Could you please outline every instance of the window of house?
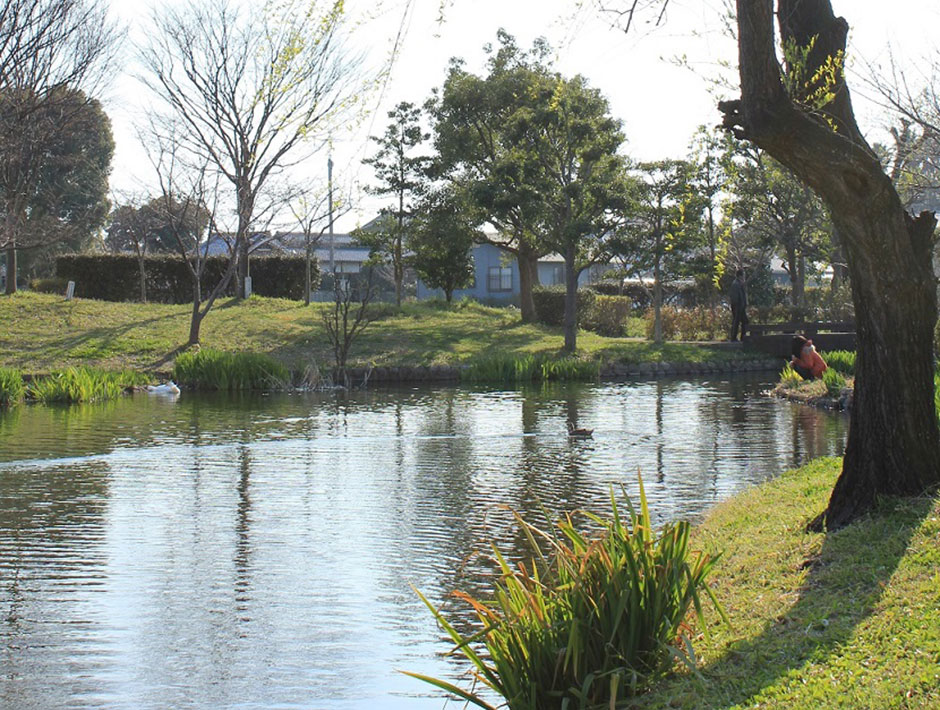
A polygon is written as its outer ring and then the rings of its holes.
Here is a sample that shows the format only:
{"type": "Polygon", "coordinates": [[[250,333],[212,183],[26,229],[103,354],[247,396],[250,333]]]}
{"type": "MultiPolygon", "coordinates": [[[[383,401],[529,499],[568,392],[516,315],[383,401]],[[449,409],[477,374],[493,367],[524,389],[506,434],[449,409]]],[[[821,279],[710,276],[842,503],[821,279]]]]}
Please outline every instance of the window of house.
{"type": "Polygon", "coordinates": [[[564,265],[553,265],[552,268],[551,280],[551,284],[554,285],[562,284],[565,282],[564,269],[564,265]]]}
{"type": "Polygon", "coordinates": [[[488,273],[487,291],[491,292],[508,292],[513,290],[512,267],[503,267],[497,266],[488,268],[488,273]]]}

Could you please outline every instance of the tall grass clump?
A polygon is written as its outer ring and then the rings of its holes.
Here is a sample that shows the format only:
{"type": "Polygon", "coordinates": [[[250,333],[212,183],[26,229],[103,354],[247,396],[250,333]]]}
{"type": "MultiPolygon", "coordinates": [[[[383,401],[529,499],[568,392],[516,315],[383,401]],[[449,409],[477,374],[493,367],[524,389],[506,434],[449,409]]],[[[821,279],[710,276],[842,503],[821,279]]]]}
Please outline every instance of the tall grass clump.
{"type": "Polygon", "coordinates": [[[780,385],[785,389],[792,389],[799,386],[803,381],[802,376],[794,370],[791,364],[787,363],[783,368],[780,374],[780,385]]]}
{"type": "Polygon", "coordinates": [[[503,354],[473,359],[461,377],[469,382],[522,383],[541,381],[593,380],[599,376],[599,363],[573,358],[564,358],[556,359],[546,355],[527,355],[519,356],[503,354]]]}
{"type": "Polygon", "coordinates": [[[829,351],[820,354],[829,367],[848,377],[854,377],[855,373],[855,367],[856,353],[853,351],[840,350],[838,351],[829,351]]]}
{"type": "Polygon", "coordinates": [[[86,367],[64,369],[36,379],[29,383],[26,394],[30,399],[44,403],[75,403],[117,398],[129,388],[146,383],[149,379],[146,375],[128,370],[115,372],[86,367]]]}
{"type": "Polygon", "coordinates": [[[822,378],[827,390],[828,395],[832,397],[838,396],[842,389],[846,388],[846,380],[842,373],[834,368],[830,367],[823,373],[822,378]]]}
{"type": "Polygon", "coordinates": [[[9,407],[19,402],[23,398],[25,391],[25,387],[22,375],[19,371],[11,368],[0,368],[0,408],[4,408],[9,407]]]}
{"type": "MultiPolygon", "coordinates": [[[[608,520],[586,514],[601,532],[590,537],[578,531],[569,516],[557,523],[557,532],[544,532],[519,519],[533,553],[530,564],[510,565],[494,545],[494,553],[500,572],[492,601],[481,601],[459,591],[454,594],[471,605],[479,622],[477,631],[464,636],[424,596],[420,596],[456,645],[452,652],[469,660],[475,680],[502,698],[509,710],[542,710],[608,707],[646,687],[653,678],[671,668],[676,657],[694,666],[687,619],[693,608],[705,630],[702,608],[703,592],[718,604],[705,581],[718,557],[689,549],[689,522],[671,523],[654,532],[641,480],[639,513],[628,500],[629,520],[623,521],[612,495],[612,518],[608,520]],[[540,552],[546,544],[550,554],[540,552]]],[[[473,689],[462,689],[447,681],[408,673],[483,708],[495,708],[473,689]]]]}
{"type": "Polygon", "coordinates": [[[290,378],[287,368],[267,355],[254,353],[232,353],[206,348],[183,353],[176,358],[173,374],[178,384],[198,389],[228,391],[286,388],[290,378]]]}

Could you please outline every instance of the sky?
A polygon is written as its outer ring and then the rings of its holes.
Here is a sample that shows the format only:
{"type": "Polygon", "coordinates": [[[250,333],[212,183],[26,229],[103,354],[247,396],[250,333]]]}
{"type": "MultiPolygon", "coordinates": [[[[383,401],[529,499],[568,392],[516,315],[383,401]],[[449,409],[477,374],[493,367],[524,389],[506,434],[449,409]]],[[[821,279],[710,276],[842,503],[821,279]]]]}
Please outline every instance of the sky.
{"type": "MultiPolygon", "coordinates": [[[[525,48],[537,37],[546,37],[555,50],[556,67],[565,75],[582,74],[609,99],[612,115],[622,120],[627,142],[623,150],[638,161],[684,157],[697,126],[719,124],[716,89],[710,79],[721,75],[723,62],[734,64],[736,47],[721,30],[722,0],[671,0],[660,27],[646,14],[628,35],[615,29],[586,2],[571,0],[446,0],[442,13],[442,0],[413,0],[406,15],[406,0],[385,0],[376,14],[374,0],[347,0],[348,11],[357,18],[368,12],[372,18],[359,24],[349,44],[366,55],[367,63],[377,69],[398,46],[388,80],[365,101],[371,111],[356,128],[332,136],[335,190],[348,194],[355,209],[337,220],[336,231],[348,230],[374,217],[382,202],[364,192],[364,185],[375,184],[370,169],[360,162],[376,149],[367,137],[384,132],[388,111],[401,100],[420,104],[443,82],[450,57],[462,57],[471,71],[483,70],[484,44],[495,42],[497,29],[504,28],[525,48]]],[[[883,139],[888,119],[862,83],[866,64],[886,63],[890,54],[916,74],[931,51],[940,47],[930,32],[940,26],[940,10],[934,0],[895,0],[887,13],[881,0],[832,0],[836,13],[846,16],[851,28],[849,47],[850,80],[860,124],[871,140],[883,139]]],[[[105,98],[105,107],[112,119],[116,144],[111,183],[115,199],[152,190],[153,176],[135,133],[146,97],[133,76],[133,42],[146,34],[148,13],[137,3],[112,0],[112,12],[129,27],[127,58],[105,98]]],[[[325,183],[327,155],[321,153],[305,162],[296,177],[306,182],[325,183]]],[[[242,0],[257,8],[260,0],[242,0]]]]}

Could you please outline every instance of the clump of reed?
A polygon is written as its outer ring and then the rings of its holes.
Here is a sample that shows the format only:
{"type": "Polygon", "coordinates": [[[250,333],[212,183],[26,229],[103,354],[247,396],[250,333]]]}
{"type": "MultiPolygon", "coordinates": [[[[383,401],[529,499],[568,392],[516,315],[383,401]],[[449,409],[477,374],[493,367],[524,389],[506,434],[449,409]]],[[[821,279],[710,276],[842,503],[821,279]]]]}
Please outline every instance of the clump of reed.
{"type": "Polygon", "coordinates": [[[10,368],[0,368],[0,408],[4,408],[12,406],[21,401],[25,393],[25,385],[21,373],[17,370],[10,368]]]}
{"type": "Polygon", "coordinates": [[[71,403],[88,402],[115,398],[123,394],[127,389],[144,384],[150,379],[147,375],[128,370],[114,372],[88,367],[76,367],[54,372],[31,381],[26,390],[26,395],[29,399],[44,403],[71,403]]]}
{"type": "Polygon", "coordinates": [[[854,351],[839,350],[835,351],[828,351],[820,354],[826,362],[830,369],[834,369],[846,377],[854,377],[855,373],[855,366],[856,354],[854,351]]]}
{"type": "MultiPolygon", "coordinates": [[[[481,601],[459,591],[454,594],[472,606],[480,625],[471,635],[463,635],[424,596],[420,596],[456,645],[451,654],[463,656],[470,663],[473,676],[487,688],[502,697],[509,710],[538,710],[601,706],[610,707],[641,690],[680,659],[694,669],[695,661],[687,621],[692,608],[706,631],[702,608],[703,596],[707,594],[726,619],[706,580],[718,557],[689,549],[690,523],[671,523],[654,532],[641,480],[639,512],[627,501],[629,516],[624,521],[612,494],[612,519],[587,516],[601,532],[589,537],[578,530],[569,516],[557,523],[557,532],[545,532],[519,519],[533,554],[531,562],[512,565],[493,546],[500,573],[492,601],[481,601]],[[548,556],[540,551],[547,544],[548,556]]],[[[495,708],[474,689],[463,689],[445,680],[407,673],[481,707],[495,708]]]]}
{"type": "Polygon", "coordinates": [[[190,351],[183,353],[176,358],[173,375],[178,384],[197,389],[227,391],[274,389],[286,389],[291,378],[286,367],[267,355],[254,353],[233,353],[207,348],[196,351],[190,351]]]}
{"type": "Polygon", "coordinates": [[[547,381],[595,380],[599,375],[599,363],[571,357],[561,358],[554,358],[548,355],[520,355],[499,354],[473,359],[462,373],[462,379],[472,382],[520,383],[547,381]]]}
{"type": "Polygon", "coordinates": [[[822,378],[823,382],[826,386],[827,392],[830,397],[837,397],[846,386],[846,380],[844,375],[837,369],[830,367],[823,373],[822,378]]]}
{"type": "Polygon", "coordinates": [[[802,376],[794,370],[791,363],[787,363],[783,368],[780,374],[780,386],[786,389],[792,389],[798,387],[803,381],[802,376]]]}

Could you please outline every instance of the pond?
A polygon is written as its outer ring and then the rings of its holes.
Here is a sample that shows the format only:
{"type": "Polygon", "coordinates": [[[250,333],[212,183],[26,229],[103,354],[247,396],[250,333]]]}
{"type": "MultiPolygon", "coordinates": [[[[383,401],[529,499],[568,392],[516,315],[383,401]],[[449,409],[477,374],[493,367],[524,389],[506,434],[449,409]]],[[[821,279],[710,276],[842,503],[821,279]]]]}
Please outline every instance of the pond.
{"type": "Polygon", "coordinates": [[[542,506],[551,513],[585,507],[604,513],[612,485],[635,494],[641,470],[655,519],[699,518],[709,506],[743,488],[817,456],[842,453],[848,418],[768,398],[766,375],[734,377],[729,383],[706,379],[558,386],[508,391],[455,388],[377,389],[347,393],[228,397],[184,394],[177,400],[140,394],[114,402],[64,408],[27,406],[0,415],[0,706],[14,708],[441,708],[443,698],[432,689],[395,671],[403,669],[455,679],[461,669],[439,654],[449,649],[411,585],[441,604],[453,589],[481,590],[489,567],[479,553],[494,539],[511,554],[519,554],[522,542],[510,510],[538,522],[542,506]],[[595,429],[591,439],[569,439],[565,422],[595,429]]]}

